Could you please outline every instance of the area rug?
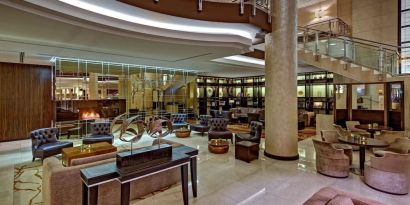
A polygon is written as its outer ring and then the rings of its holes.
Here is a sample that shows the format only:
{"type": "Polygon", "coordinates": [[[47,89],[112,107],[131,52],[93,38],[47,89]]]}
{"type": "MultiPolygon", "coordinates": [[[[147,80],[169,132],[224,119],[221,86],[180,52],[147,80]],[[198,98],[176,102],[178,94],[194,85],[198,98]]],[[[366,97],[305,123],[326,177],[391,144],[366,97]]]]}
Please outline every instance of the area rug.
{"type": "Polygon", "coordinates": [[[38,161],[33,162],[15,165],[14,170],[14,175],[13,194],[14,204],[29,205],[39,205],[43,204],[42,199],[41,190],[42,192],[42,169],[41,160],[36,160],[38,161]]]}

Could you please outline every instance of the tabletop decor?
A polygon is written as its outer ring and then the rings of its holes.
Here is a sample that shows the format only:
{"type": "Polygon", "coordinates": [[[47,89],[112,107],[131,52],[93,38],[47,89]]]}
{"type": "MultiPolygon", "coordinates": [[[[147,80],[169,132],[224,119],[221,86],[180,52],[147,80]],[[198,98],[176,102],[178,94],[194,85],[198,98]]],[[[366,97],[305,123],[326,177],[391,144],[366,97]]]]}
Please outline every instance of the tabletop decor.
{"type": "Polygon", "coordinates": [[[118,130],[120,130],[120,134],[119,139],[125,142],[130,142],[131,146],[130,150],[118,153],[116,157],[116,163],[119,173],[126,173],[158,164],[171,160],[172,156],[172,146],[165,144],[158,143],[158,145],[151,146],[142,148],[133,149],[133,143],[139,142],[146,130],[150,137],[161,139],[163,137],[171,133],[172,133],[172,123],[167,118],[154,116],[146,124],[144,121],[140,120],[140,116],[137,115],[124,120],[121,126],[118,130]],[[162,125],[167,124],[167,128],[164,133],[162,125]]]}

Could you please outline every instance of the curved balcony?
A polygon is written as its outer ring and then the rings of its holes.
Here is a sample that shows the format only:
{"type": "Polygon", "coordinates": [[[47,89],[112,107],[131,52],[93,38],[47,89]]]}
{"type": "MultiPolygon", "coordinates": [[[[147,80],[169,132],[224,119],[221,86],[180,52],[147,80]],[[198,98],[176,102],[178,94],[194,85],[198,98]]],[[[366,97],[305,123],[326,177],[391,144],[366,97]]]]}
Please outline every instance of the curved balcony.
{"type": "Polygon", "coordinates": [[[240,0],[207,0],[203,1],[193,0],[165,0],[161,1],[147,0],[117,0],[117,1],[140,8],[164,14],[185,18],[206,21],[232,23],[247,23],[252,24],[266,31],[270,32],[271,30],[270,20],[268,0],[245,0],[242,5],[240,0]]]}

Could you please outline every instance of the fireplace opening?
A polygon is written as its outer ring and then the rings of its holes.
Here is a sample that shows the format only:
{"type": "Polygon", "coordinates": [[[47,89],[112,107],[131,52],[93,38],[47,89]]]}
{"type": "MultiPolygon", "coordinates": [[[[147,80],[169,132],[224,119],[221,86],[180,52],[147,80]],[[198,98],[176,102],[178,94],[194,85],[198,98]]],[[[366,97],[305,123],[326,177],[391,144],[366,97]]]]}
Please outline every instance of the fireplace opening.
{"type": "Polygon", "coordinates": [[[91,108],[86,108],[88,109],[81,109],[80,112],[80,116],[81,120],[91,120],[100,119],[100,114],[95,109],[91,108]]]}

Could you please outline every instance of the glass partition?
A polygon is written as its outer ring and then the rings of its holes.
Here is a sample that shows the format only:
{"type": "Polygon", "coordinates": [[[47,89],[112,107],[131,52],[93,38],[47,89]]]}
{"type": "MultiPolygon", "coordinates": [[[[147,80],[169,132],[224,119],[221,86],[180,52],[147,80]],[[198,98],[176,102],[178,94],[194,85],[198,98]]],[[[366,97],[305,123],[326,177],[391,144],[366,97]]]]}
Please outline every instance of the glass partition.
{"type": "MultiPolygon", "coordinates": [[[[197,92],[195,84],[196,72],[178,69],[148,66],[85,60],[61,58],[55,58],[55,88],[56,114],[56,125],[61,127],[65,124],[73,125],[77,127],[84,123],[103,120],[110,120],[123,113],[127,113],[130,115],[143,115],[147,116],[160,113],[167,113],[168,118],[173,113],[185,113],[193,117],[195,96],[215,96],[216,90],[212,87],[204,93],[198,90],[198,94],[190,95],[188,94],[197,92]]],[[[211,78],[210,83],[215,82],[211,78]]]]}
{"type": "Polygon", "coordinates": [[[352,109],[355,110],[355,109],[360,110],[384,110],[384,97],[385,91],[384,84],[361,84],[357,85],[356,84],[352,85],[352,109]]]}

